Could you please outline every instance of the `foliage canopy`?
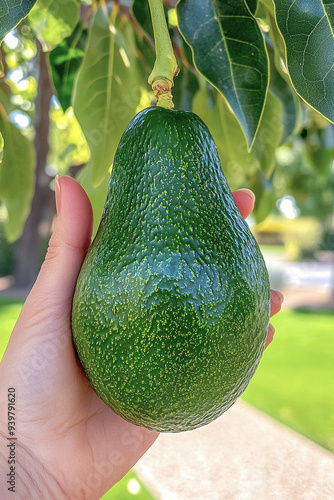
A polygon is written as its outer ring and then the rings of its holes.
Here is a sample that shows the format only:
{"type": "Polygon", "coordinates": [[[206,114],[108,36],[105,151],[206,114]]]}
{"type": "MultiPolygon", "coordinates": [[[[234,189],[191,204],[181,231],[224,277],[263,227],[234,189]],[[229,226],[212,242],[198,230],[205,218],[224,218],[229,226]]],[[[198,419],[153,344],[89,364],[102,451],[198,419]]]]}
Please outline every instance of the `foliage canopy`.
{"type": "MultiPolygon", "coordinates": [[[[180,71],[173,90],[175,107],[196,112],[209,127],[218,147],[226,177],[232,189],[244,186],[252,188],[257,197],[255,216],[259,222],[271,211],[277,198],[287,193],[295,194],[301,203],[317,185],[317,194],[329,184],[334,154],[334,9],[331,0],[301,0],[294,2],[287,0],[179,0],[164,0],[165,11],[175,54],[180,71]],[[290,171],[289,154],[301,163],[290,171]],[[307,187],[310,168],[314,179],[307,187]]],[[[7,0],[6,5],[0,12],[0,40],[8,34],[1,48],[2,72],[0,83],[0,197],[8,213],[6,228],[8,239],[13,241],[20,236],[34,193],[35,154],[33,148],[35,113],[34,101],[37,92],[38,46],[46,52],[55,96],[50,111],[49,150],[47,170],[51,182],[55,173],[66,174],[74,165],[84,165],[76,176],[90,196],[97,222],[101,213],[115,150],[126,125],[136,113],[155,101],[147,80],[154,63],[154,39],[147,0],[94,1],[84,0],[22,0],[18,7],[16,0],[7,0]]]]}

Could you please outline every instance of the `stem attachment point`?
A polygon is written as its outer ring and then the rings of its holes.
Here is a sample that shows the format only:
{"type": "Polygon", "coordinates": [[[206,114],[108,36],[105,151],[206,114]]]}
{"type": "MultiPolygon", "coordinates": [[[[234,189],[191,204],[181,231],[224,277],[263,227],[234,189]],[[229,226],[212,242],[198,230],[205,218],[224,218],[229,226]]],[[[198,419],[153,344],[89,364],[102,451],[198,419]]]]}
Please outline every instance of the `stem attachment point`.
{"type": "Polygon", "coordinates": [[[156,52],[156,60],[152,71],[148,79],[148,83],[152,86],[152,89],[157,99],[157,106],[165,107],[170,109],[174,107],[171,90],[173,86],[173,79],[179,72],[177,64],[169,34],[163,6],[163,0],[148,0],[151,14],[156,52]]]}

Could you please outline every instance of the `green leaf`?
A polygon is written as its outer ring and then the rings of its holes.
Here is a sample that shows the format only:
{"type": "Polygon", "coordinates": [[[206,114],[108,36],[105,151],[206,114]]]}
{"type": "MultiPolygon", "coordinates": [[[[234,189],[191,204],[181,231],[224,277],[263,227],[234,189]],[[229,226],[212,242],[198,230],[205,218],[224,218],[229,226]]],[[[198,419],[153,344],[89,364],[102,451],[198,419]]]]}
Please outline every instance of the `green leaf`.
{"type": "Polygon", "coordinates": [[[268,178],[272,173],[276,160],[275,154],[278,147],[281,143],[283,133],[282,116],[282,103],[269,91],[265,107],[258,134],[251,152],[259,162],[259,170],[268,178]]]}
{"type": "Polygon", "coordinates": [[[137,22],[143,30],[150,43],[154,46],[154,37],[151,17],[150,12],[149,5],[147,0],[134,0],[131,8],[133,16],[137,22]]]}
{"type": "Polygon", "coordinates": [[[11,242],[15,241],[22,233],[24,223],[29,212],[34,190],[34,173],[35,161],[33,145],[17,128],[14,124],[9,121],[3,107],[0,107],[0,128],[4,141],[3,161],[0,165],[0,197],[5,205],[8,213],[8,217],[5,228],[8,240],[11,242]]]}
{"type": "MultiPolygon", "coordinates": [[[[211,0],[180,0],[177,6],[177,10],[180,30],[185,39],[192,49],[195,65],[208,81],[213,85],[224,95],[241,125],[249,146],[254,142],[261,118],[265,102],[268,85],[268,62],[263,38],[257,22],[244,0],[223,1],[211,0]]],[[[249,2],[250,6],[254,9],[256,2],[249,2]]]]}
{"type": "Polygon", "coordinates": [[[334,122],[334,26],[334,12],[332,0],[300,0],[296,1],[286,0],[274,0],[276,11],[276,18],[279,29],[285,41],[287,66],[293,86],[301,98],[330,121],[334,122]]]}
{"type": "Polygon", "coordinates": [[[239,124],[237,120],[228,107],[222,96],[216,92],[210,95],[206,84],[201,89],[195,96],[193,100],[193,107],[192,111],[202,118],[208,127],[216,144],[221,162],[222,168],[231,189],[237,189],[245,182],[245,170],[254,167],[254,158],[248,153],[246,141],[239,124]]]}
{"type": "Polygon", "coordinates": [[[6,34],[10,31],[23,19],[27,16],[32,8],[36,2],[36,0],[7,0],[1,2],[0,9],[0,42],[2,41],[6,34]]]}
{"type": "Polygon", "coordinates": [[[319,128],[308,132],[305,142],[306,152],[313,168],[317,172],[320,177],[327,179],[331,171],[334,159],[334,125],[330,124],[325,128],[319,128]]]}
{"type": "Polygon", "coordinates": [[[282,113],[283,129],[281,143],[284,143],[292,136],[300,122],[301,118],[301,112],[298,98],[281,74],[277,69],[275,62],[275,53],[273,43],[269,38],[266,38],[267,43],[267,47],[270,63],[270,83],[269,87],[270,91],[276,98],[280,100],[282,107],[282,113]]]}
{"type": "Polygon", "coordinates": [[[256,14],[258,15],[261,11],[261,7],[264,6],[270,13],[274,14],[274,9],[273,0],[260,0],[258,4],[258,8],[256,14]]]}
{"type": "Polygon", "coordinates": [[[95,14],[91,28],[85,57],[78,74],[74,90],[73,106],[75,114],[81,126],[91,152],[91,157],[93,173],[93,182],[95,186],[102,182],[111,166],[119,140],[126,127],[135,114],[140,103],[142,88],[135,55],[134,33],[130,23],[120,20],[116,26],[110,25],[107,16],[100,5],[95,14]]]}
{"type": "Polygon", "coordinates": [[[275,206],[275,196],[273,188],[273,183],[274,171],[268,180],[260,171],[257,171],[255,175],[253,174],[249,181],[248,186],[254,193],[256,198],[254,209],[252,215],[255,219],[256,223],[258,224],[264,220],[272,211],[275,206]]]}
{"type": "Polygon", "coordinates": [[[39,0],[32,10],[29,16],[30,25],[38,38],[39,38],[45,51],[49,51],[60,43],[65,38],[69,36],[77,24],[80,4],[80,0],[39,0]]]}
{"type": "Polygon", "coordinates": [[[3,137],[0,131],[0,163],[2,162],[3,156],[3,152],[4,142],[3,137]]]}
{"type": "Polygon", "coordinates": [[[212,106],[206,88],[202,88],[196,95],[193,102],[193,111],[201,117],[208,126],[216,144],[221,161],[222,167],[231,189],[236,189],[246,184],[246,175],[250,176],[258,170],[268,177],[272,173],[275,163],[275,155],[276,149],[280,143],[282,135],[282,107],[280,103],[273,95],[269,93],[258,134],[250,153],[247,149],[247,145],[239,124],[221,95],[215,92],[212,106]]]}
{"type": "Polygon", "coordinates": [[[245,0],[245,2],[248,7],[248,8],[253,15],[254,15],[257,9],[257,0],[245,0]]]}
{"type": "Polygon", "coordinates": [[[64,111],[71,105],[71,99],[76,76],[85,54],[85,48],[87,40],[87,31],[80,21],[70,36],[66,38],[56,47],[49,54],[49,58],[53,81],[58,99],[64,111]]]}

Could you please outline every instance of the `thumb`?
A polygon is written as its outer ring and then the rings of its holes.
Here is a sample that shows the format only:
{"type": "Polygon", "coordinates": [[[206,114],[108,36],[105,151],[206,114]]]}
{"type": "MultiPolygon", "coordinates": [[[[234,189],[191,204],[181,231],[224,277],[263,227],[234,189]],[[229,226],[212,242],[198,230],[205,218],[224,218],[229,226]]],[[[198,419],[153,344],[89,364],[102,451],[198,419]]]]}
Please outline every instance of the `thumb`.
{"type": "Polygon", "coordinates": [[[50,239],[46,257],[34,286],[31,291],[27,300],[31,308],[51,307],[63,313],[70,311],[73,295],[78,275],[90,243],[93,221],[92,208],[89,199],[82,187],[72,177],[64,176],[55,180],[55,187],[57,214],[54,231],[50,239]]]}

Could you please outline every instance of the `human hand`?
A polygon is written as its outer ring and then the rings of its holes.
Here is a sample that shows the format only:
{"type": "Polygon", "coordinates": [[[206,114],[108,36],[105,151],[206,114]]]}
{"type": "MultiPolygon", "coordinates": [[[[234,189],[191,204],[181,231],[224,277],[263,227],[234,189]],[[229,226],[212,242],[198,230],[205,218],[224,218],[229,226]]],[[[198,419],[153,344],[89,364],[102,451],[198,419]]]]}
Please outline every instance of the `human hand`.
{"type": "MultiPolygon", "coordinates": [[[[68,177],[61,177],[58,182],[56,196],[58,216],[45,260],[35,284],[24,305],[11,337],[0,367],[0,426],[6,439],[7,387],[14,387],[17,395],[16,408],[17,427],[15,444],[19,461],[16,468],[16,484],[17,498],[56,499],[98,499],[129,470],[157,438],[158,433],[130,424],[118,416],[101,401],[91,387],[75,354],[71,333],[71,304],[77,278],[90,242],[92,227],[92,210],[87,195],[76,181],[68,177]]],[[[255,201],[247,192],[240,190],[234,193],[234,198],[243,218],[250,214],[255,201]]],[[[280,309],[281,297],[272,291],[272,315],[280,309]]],[[[1,498],[9,498],[7,485],[0,484],[1,498]]],[[[272,340],[273,330],[269,328],[267,344],[272,340]]],[[[7,458],[0,456],[6,474],[7,458]]]]}

